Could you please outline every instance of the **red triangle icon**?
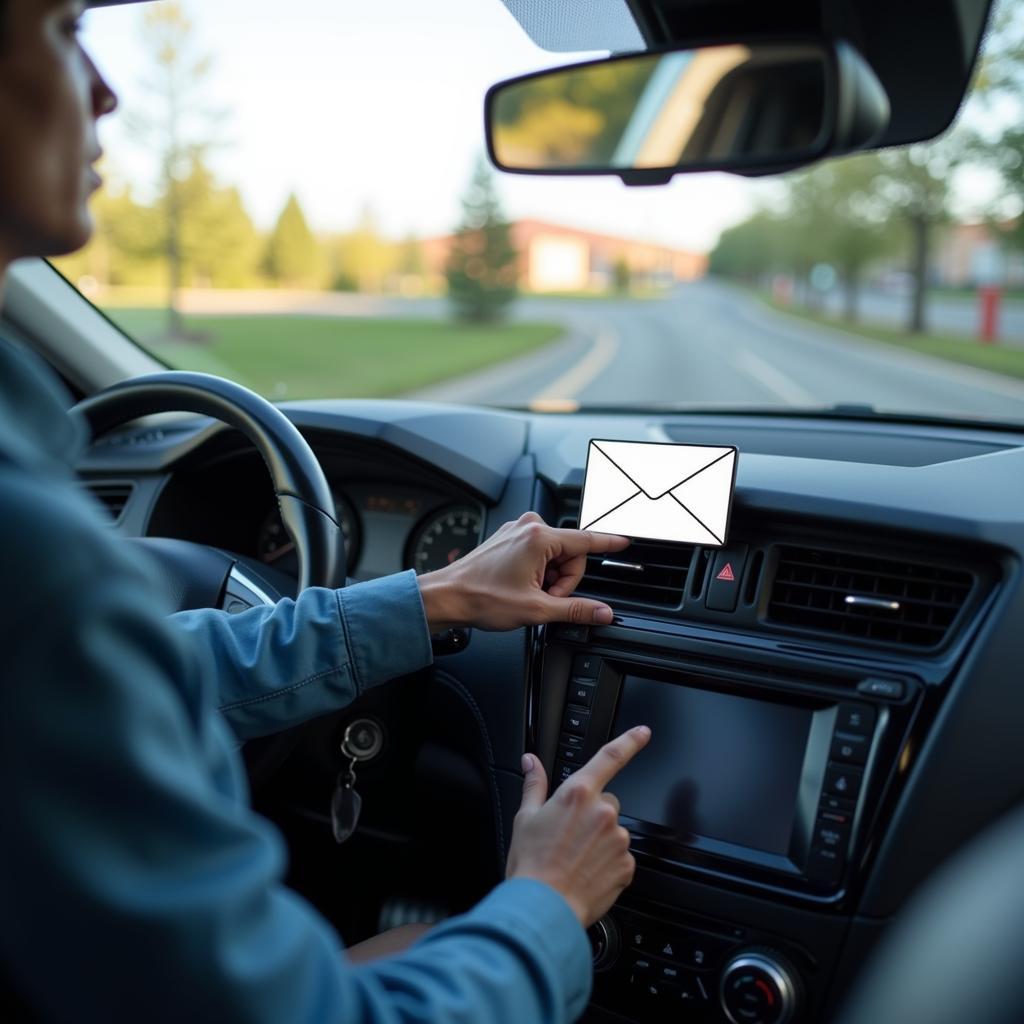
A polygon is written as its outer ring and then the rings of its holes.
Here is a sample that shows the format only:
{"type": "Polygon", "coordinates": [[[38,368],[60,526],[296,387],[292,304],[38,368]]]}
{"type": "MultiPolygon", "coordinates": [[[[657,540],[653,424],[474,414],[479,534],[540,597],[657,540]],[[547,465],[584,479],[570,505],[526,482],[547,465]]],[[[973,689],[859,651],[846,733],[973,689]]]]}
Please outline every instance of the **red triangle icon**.
{"type": "Polygon", "coordinates": [[[722,581],[735,581],[735,577],[731,565],[728,561],[721,571],[716,575],[715,579],[722,581]]]}

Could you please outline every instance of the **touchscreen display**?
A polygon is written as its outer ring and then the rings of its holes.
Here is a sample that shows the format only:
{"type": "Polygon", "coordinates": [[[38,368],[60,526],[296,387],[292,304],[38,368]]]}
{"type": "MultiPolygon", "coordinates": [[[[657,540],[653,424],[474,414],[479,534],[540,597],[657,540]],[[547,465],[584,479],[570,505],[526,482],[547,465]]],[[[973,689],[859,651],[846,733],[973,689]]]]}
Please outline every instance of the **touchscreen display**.
{"type": "Polygon", "coordinates": [[[623,815],[670,829],[683,842],[697,835],[784,856],[789,849],[812,714],[812,710],[713,692],[637,677],[625,676],[613,736],[639,723],[652,727],[650,744],[607,786],[621,801],[623,815]]]}

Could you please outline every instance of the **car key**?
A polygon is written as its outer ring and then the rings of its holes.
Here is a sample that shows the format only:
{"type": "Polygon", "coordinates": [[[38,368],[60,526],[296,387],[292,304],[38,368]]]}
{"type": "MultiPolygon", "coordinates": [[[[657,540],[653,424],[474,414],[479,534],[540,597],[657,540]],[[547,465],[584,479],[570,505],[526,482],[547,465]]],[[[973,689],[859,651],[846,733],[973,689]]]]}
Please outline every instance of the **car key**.
{"type": "Polygon", "coordinates": [[[338,844],[344,843],[356,830],[361,810],[362,797],[354,788],[356,779],[354,769],[357,759],[350,757],[348,769],[339,772],[331,803],[331,823],[333,836],[338,844]]]}
{"type": "Polygon", "coordinates": [[[362,798],[355,788],[355,767],[360,761],[369,760],[379,752],[383,743],[383,735],[377,723],[369,719],[361,719],[349,724],[345,731],[340,747],[342,755],[348,760],[348,768],[339,772],[331,803],[331,818],[332,832],[337,843],[341,844],[348,840],[357,828],[361,810],[362,798]]]}

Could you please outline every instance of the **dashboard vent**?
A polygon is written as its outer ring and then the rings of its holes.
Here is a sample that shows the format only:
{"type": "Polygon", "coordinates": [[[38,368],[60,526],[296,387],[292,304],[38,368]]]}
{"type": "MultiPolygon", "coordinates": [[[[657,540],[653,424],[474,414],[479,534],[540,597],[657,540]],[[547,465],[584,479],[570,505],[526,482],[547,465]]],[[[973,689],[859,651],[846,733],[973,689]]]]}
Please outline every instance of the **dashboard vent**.
{"type": "MultiPolygon", "coordinates": [[[[666,544],[650,541],[636,541],[622,552],[588,556],[586,572],[576,592],[585,596],[651,608],[675,609],[681,607],[694,547],[677,544],[666,544]]],[[[579,499],[566,497],[561,503],[558,527],[575,528],[578,524],[579,499]]]]}
{"type": "Polygon", "coordinates": [[[768,619],[780,624],[892,644],[923,648],[936,647],[944,640],[971,590],[975,579],[969,572],[950,568],[829,550],[780,546],[768,609],[768,619]]]}
{"type": "Polygon", "coordinates": [[[86,482],[85,487],[108,511],[113,521],[118,521],[123,513],[134,488],[133,484],[129,482],[105,481],[86,482]]]}

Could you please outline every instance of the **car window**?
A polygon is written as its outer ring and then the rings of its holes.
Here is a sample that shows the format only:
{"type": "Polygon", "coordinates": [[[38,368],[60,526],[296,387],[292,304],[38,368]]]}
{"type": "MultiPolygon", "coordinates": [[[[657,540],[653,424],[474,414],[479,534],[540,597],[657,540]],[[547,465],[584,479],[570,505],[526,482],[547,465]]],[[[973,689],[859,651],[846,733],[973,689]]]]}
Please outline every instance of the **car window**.
{"type": "MultiPolygon", "coordinates": [[[[90,14],[84,40],[121,96],[121,111],[105,129],[104,187],[95,199],[96,236],[85,251],[57,262],[58,269],[138,342],[172,366],[230,375],[272,398],[406,396],[540,409],[869,407],[885,412],[1024,421],[1024,229],[1020,229],[1024,157],[1024,15],[1007,3],[997,8],[980,72],[954,130],[929,144],[829,161],[768,181],[719,174],[683,175],[661,188],[628,188],[615,178],[544,178],[497,174],[483,156],[482,106],[485,89],[501,78],[601,53],[550,53],[537,46],[499,0],[392,0],[374,7],[309,0],[257,7],[239,0],[166,2],[101,10],[90,14]]],[[[569,114],[551,108],[535,131],[559,135],[569,114]]]]}

